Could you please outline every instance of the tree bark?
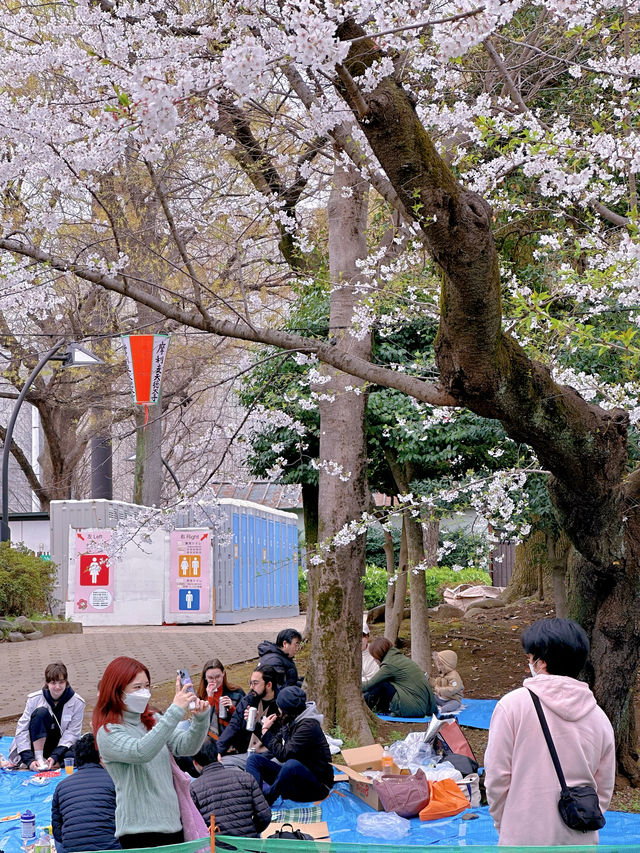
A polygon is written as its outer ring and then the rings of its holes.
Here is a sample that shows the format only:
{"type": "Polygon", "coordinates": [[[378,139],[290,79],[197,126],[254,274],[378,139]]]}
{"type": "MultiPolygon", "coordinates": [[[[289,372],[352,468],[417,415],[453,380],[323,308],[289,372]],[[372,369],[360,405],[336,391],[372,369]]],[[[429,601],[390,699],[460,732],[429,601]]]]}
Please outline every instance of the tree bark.
{"type": "MultiPolygon", "coordinates": [[[[372,738],[361,693],[361,647],[365,553],[365,534],[357,536],[346,544],[337,544],[332,541],[335,534],[363,513],[370,504],[365,468],[367,459],[364,424],[367,394],[360,383],[360,394],[353,393],[354,380],[347,375],[330,370],[330,382],[317,387],[321,395],[320,406],[319,540],[330,549],[322,553],[324,560],[318,583],[312,619],[310,664],[307,677],[311,693],[316,700],[329,730],[337,725],[343,735],[356,738],[359,743],[372,743],[372,738]]],[[[367,199],[362,181],[356,174],[336,164],[329,204],[329,252],[331,281],[330,334],[347,349],[367,358],[372,354],[370,337],[358,341],[349,335],[354,308],[359,299],[354,287],[358,279],[357,261],[366,257],[367,199]]]]}
{"type": "Polygon", "coordinates": [[[430,650],[429,619],[426,595],[426,581],[425,572],[422,568],[416,569],[424,560],[424,554],[422,525],[418,519],[413,518],[409,509],[405,509],[403,517],[407,538],[409,577],[409,586],[411,610],[411,659],[415,662],[426,672],[430,664],[430,650]]]}
{"type": "Polygon", "coordinates": [[[403,530],[401,538],[398,569],[396,573],[393,540],[390,531],[384,530],[384,545],[387,573],[389,581],[387,591],[385,605],[385,625],[384,636],[395,646],[397,642],[400,628],[403,617],[407,591],[407,552],[406,537],[403,530]],[[395,581],[391,581],[395,576],[395,581]]]}
{"type": "Polygon", "coordinates": [[[302,483],[302,491],[303,511],[305,535],[305,554],[307,574],[307,608],[305,626],[303,634],[306,639],[310,640],[311,636],[313,619],[312,618],[318,580],[318,566],[310,562],[309,558],[315,554],[318,541],[318,485],[302,483]]]}

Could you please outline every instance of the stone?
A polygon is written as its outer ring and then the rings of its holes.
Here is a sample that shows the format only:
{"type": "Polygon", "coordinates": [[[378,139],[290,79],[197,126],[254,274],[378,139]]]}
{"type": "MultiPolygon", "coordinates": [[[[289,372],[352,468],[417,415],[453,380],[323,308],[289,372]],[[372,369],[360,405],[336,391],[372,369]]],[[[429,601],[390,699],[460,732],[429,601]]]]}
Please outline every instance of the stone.
{"type": "Polygon", "coordinates": [[[443,603],[434,608],[430,612],[439,619],[447,619],[458,620],[462,618],[463,614],[462,610],[446,603],[443,603]]]}
{"type": "Polygon", "coordinates": [[[13,626],[19,631],[24,634],[32,633],[36,630],[30,620],[23,616],[18,616],[14,621],[13,626]]]}
{"type": "Polygon", "coordinates": [[[13,623],[4,619],[0,618],[0,630],[5,629],[10,629],[13,627],[13,623]]]}
{"type": "Polygon", "coordinates": [[[8,638],[9,642],[21,642],[25,641],[25,636],[19,632],[13,631],[9,633],[8,638]]]}
{"type": "Polygon", "coordinates": [[[29,641],[41,639],[44,636],[42,632],[36,630],[28,634],[24,635],[26,640],[30,640],[29,641]]]}

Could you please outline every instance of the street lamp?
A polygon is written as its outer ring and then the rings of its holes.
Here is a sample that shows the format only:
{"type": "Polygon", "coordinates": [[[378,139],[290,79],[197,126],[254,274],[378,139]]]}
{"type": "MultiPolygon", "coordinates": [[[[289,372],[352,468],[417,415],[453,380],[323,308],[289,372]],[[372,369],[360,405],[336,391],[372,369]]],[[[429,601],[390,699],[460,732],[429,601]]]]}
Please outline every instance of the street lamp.
{"type": "Polygon", "coordinates": [[[66,341],[61,339],[41,358],[24,385],[13,408],[6,431],[3,450],[2,467],[2,518],[0,524],[0,542],[10,541],[9,510],[9,459],[13,432],[19,411],[29,389],[36,378],[48,361],[60,361],[63,367],[81,366],[86,367],[104,363],[102,360],[78,344],[70,344],[65,353],[57,354],[66,341]]]}

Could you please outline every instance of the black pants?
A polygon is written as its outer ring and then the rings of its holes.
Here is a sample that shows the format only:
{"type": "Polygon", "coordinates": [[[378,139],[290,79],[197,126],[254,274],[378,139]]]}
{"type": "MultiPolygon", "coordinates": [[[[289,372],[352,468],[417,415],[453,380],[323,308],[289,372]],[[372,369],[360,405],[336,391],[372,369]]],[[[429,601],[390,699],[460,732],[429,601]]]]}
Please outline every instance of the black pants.
{"type": "Polygon", "coordinates": [[[396,688],[388,681],[384,681],[376,684],[372,687],[363,693],[366,704],[374,711],[383,714],[389,714],[390,704],[396,694],[396,688]]]}
{"type": "Polygon", "coordinates": [[[58,745],[61,737],[61,730],[51,712],[46,707],[40,707],[35,710],[32,715],[29,724],[29,732],[32,744],[37,740],[46,738],[43,752],[44,758],[49,758],[54,750],[58,745]]]}
{"type": "Polygon", "coordinates": [[[184,841],[184,835],[182,829],[179,832],[169,833],[150,832],[126,835],[123,835],[118,838],[123,849],[133,849],[155,847],[181,843],[184,841]]]}

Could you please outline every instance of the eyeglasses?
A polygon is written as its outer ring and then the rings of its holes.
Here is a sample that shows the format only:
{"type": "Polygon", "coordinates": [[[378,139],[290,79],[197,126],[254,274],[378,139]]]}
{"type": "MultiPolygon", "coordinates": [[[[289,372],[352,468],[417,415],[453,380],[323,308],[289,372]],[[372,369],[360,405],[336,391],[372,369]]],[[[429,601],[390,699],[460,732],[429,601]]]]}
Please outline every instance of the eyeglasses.
{"type": "Polygon", "coordinates": [[[261,680],[250,680],[249,685],[251,687],[257,687],[262,686],[264,682],[261,680]]]}

